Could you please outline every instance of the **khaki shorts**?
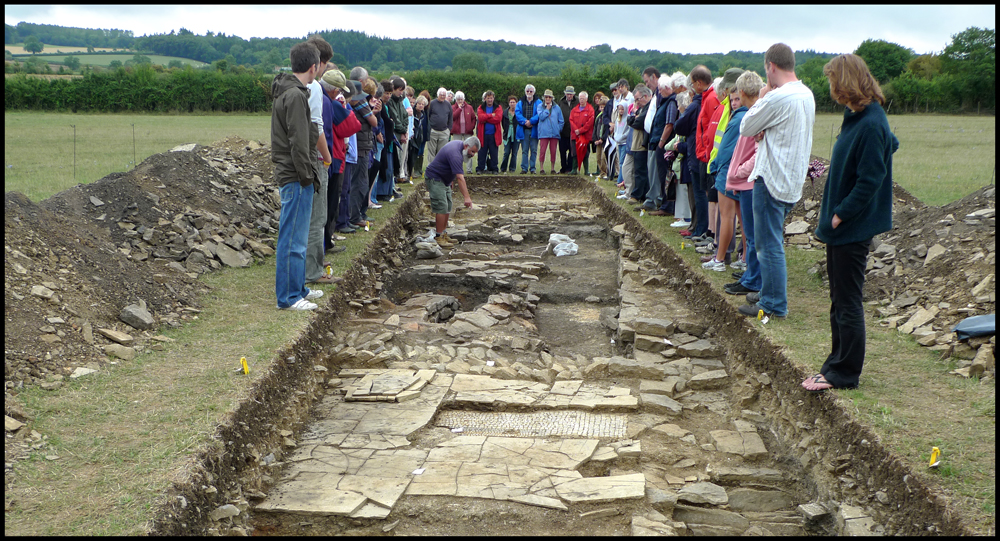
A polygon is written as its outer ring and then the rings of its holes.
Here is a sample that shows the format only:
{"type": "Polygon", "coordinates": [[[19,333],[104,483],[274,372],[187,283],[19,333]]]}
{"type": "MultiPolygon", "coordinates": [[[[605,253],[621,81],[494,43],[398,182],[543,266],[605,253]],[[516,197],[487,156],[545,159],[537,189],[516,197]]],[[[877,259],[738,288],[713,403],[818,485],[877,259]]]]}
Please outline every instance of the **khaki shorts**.
{"type": "Polygon", "coordinates": [[[449,214],[453,211],[452,193],[451,185],[446,185],[441,181],[434,179],[427,179],[426,184],[431,202],[431,209],[434,214],[449,214]]]}

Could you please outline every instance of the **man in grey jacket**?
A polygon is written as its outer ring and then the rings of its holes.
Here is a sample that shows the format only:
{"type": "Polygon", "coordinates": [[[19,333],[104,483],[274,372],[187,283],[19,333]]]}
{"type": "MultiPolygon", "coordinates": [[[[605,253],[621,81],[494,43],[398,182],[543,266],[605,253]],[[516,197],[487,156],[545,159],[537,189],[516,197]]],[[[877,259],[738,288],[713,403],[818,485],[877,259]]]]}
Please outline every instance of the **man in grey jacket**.
{"type": "Polygon", "coordinates": [[[304,42],[291,47],[290,57],[293,74],[279,74],[272,83],[273,104],[271,126],[271,159],[274,164],[275,183],[280,186],[281,206],[278,237],[276,245],[276,270],[275,289],[278,309],[311,310],[318,306],[309,300],[322,297],[323,291],[305,288],[305,259],[313,197],[319,186],[313,155],[320,134],[311,121],[308,83],[313,81],[319,68],[320,55],[316,45],[304,42]]]}
{"type": "Polygon", "coordinates": [[[437,97],[429,103],[427,107],[428,121],[430,130],[429,139],[425,148],[425,163],[429,164],[433,163],[436,153],[449,141],[450,133],[453,122],[453,112],[451,104],[447,101],[447,90],[442,87],[437,90],[437,97]]]}

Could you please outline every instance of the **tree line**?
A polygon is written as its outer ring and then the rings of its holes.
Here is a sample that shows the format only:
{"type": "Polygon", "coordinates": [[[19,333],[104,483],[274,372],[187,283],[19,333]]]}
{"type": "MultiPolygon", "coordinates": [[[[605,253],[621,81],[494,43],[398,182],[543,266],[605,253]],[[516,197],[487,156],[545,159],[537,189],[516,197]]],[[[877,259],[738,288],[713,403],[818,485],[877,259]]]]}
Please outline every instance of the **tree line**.
{"type": "MultiPolygon", "coordinates": [[[[429,82],[427,88],[433,91],[439,86],[464,90],[474,103],[486,75],[498,75],[500,80],[551,81],[556,87],[559,80],[589,91],[606,90],[608,84],[618,76],[598,83],[598,74],[631,73],[634,85],[639,71],[650,65],[665,73],[686,72],[701,63],[718,76],[731,66],[763,72],[763,53],[736,50],[723,54],[678,54],[653,50],[613,49],[605,43],[583,51],[554,46],[517,45],[511,42],[449,39],[391,39],[348,30],[325,30],[318,33],[334,47],[334,62],[345,69],[360,64],[374,73],[399,73],[412,82],[425,77],[456,83],[429,82]]],[[[911,49],[883,40],[866,40],[853,52],[864,58],[883,87],[891,113],[923,111],[995,113],[995,30],[972,27],[954,36],[941,54],[917,55],[911,49]]],[[[23,40],[30,36],[62,45],[103,46],[107,43],[124,44],[137,53],[130,65],[113,66],[111,71],[126,70],[112,77],[128,78],[144,57],[142,53],[188,58],[212,64],[208,71],[267,80],[277,67],[287,66],[290,47],[305,38],[243,38],[208,32],[202,37],[182,28],[176,32],[135,37],[129,31],[84,29],[20,23],[15,27],[6,24],[5,40],[23,40]]],[[[829,95],[828,83],[821,69],[834,54],[808,50],[796,52],[796,73],[815,94],[818,110],[839,110],[829,95]]],[[[167,85],[180,67],[158,71],[153,79],[167,85]]],[[[39,60],[6,71],[47,72],[39,60]]],[[[14,103],[51,103],[51,100],[15,99],[14,103]]],[[[492,89],[502,96],[499,83],[492,89]]],[[[186,81],[192,76],[185,74],[179,77],[186,81]]],[[[196,100],[200,103],[215,103],[211,100],[196,100]]]]}

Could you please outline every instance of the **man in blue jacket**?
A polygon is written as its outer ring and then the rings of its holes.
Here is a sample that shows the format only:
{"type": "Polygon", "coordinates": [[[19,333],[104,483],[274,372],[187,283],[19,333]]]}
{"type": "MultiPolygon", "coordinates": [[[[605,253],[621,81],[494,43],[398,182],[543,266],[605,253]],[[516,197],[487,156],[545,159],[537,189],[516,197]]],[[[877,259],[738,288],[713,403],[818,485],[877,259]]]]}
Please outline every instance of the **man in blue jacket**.
{"type": "Polygon", "coordinates": [[[525,88],[525,96],[517,103],[515,114],[518,126],[516,136],[518,140],[522,141],[522,156],[521,173],[524,174],[536,172],[536,162],[538,143],[538,134],[537,129],[538,117],[541,111],[541,101],[535,95],[535,87],[529,83],[525,88]]]}

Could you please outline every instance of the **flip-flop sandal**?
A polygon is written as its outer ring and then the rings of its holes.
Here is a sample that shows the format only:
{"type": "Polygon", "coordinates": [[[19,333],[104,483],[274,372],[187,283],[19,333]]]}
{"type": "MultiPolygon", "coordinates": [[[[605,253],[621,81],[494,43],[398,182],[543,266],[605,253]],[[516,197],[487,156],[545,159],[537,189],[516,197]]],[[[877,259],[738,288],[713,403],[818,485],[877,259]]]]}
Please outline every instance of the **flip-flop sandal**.
{"type": "Polygon", "coordinates": [[[828,382],[822,374],[817,374],[805,381],[812,380],[812,383],[821,385],[824,384],[829,386],[818,389],[810,389],[803,387],[807,392],[815,394],[820,394],[830,389],[833,389],[833,385],[828,382]]]}

